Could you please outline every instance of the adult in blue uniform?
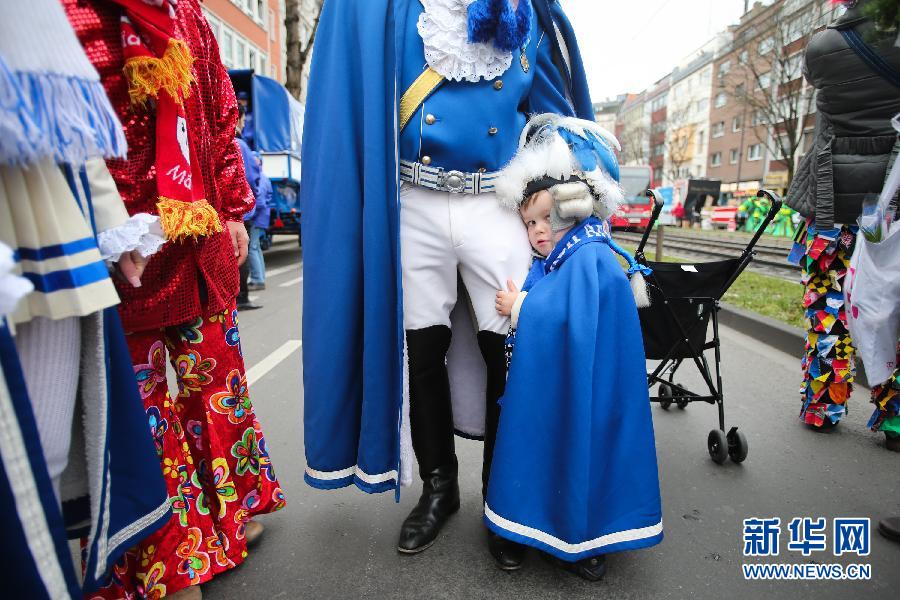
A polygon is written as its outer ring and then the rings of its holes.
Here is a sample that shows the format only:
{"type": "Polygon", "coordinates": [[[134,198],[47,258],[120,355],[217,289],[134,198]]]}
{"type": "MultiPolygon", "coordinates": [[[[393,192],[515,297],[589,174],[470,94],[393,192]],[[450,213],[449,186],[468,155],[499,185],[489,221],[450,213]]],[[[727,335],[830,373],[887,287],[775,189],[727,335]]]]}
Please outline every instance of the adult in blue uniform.
{"type": "MultiPolygon", "coordinates": [[[[424,484],[421,498],[402,526],[398,550],[408,554],[429,548],[448,517],[460,507],[453,427],[485,439],[483,479],[487,481],[505,376],[504,341],[509,323],[494,311],[494,296],[510,277],[521,284],[530,263],[529,243],[519,218],[501,209],[492,190],[497,172],[513,157],[529,114],[548,112],[593,118],[582,64],[570,25],[557,2],[545,0],[396,0],[386,3],[332,2],[325,5],[319,26],[310,83],[304,137],[303,189],[305,252],[304,309],[304,353],[306,482],[325,489],[353,484],[370,493],[398,488],[413,462],[401,440],[410,439],[424,484]],[[473,310],[480,366],[486,383],[478,398],[452,398],[447,362],[451,342],[465,349],[466,326],[451,327],[451,311],[457,304],[457,278],[462,281],[473,310]],[[481,415],[460,428],[464,416],[481,415]]],[[[522,551],[494,537],[490,549],[504,568],[517,568],[522,551]]]]}

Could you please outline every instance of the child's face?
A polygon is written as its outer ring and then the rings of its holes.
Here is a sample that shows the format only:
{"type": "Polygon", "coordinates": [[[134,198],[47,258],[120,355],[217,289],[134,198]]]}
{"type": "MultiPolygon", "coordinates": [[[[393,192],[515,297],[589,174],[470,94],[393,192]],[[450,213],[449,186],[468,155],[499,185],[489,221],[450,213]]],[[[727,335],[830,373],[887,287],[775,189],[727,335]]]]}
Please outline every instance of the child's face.
{"type": "Polygon", "coordinates": [[[536,198],[529,204],[521,209],[521,216],[526,226],[530,245],[545,258],[553,249],[552,231],[550,223],[550,215],[553,199],[549,191],[544,190],[537,193],[536,198]]]}

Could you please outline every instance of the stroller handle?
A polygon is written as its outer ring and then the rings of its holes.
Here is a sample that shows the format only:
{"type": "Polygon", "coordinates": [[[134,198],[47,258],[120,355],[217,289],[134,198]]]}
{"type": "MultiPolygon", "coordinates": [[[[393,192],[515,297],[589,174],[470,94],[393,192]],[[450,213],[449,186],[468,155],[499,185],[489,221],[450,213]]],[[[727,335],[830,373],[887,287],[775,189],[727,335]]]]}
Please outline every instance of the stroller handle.
{"type": "Polygon", "coordinates": [[[652,189],[647,189],[644,194],[653,201],[654,205],[651,217],[643,233],[641,240],[635,254],[642,254],[651,232],[662,210],[665,201],[657,195],[652,189]]]}

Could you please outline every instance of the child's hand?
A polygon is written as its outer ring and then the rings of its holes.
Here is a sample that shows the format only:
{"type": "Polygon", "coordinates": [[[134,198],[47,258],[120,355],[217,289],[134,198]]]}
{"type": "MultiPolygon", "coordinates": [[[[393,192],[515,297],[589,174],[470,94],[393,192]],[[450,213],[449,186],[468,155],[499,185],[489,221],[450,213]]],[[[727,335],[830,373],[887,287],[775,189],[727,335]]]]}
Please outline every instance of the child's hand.
{"type": "Polygon", "coordinates": [[[499,290],[496,294],[495,308],[501,316],[510,316],[511,314],[512,308],[518,296],[519,291],[511,279],[507,279],[507,291],[499,290]]]}

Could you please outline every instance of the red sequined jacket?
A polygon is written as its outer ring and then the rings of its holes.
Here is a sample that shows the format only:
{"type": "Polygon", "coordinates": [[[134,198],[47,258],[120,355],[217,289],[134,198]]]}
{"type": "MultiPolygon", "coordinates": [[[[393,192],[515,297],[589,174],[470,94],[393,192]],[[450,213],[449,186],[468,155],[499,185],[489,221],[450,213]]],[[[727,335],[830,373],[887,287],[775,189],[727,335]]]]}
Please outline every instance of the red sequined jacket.
{"type": "MultiPolygon", "coordinates": [[[[186,43],[194,57],[193,71],[196,80],[184,105],[192,139],[192,153],[200,162],[207,201],[217,210],[221,221],[242,221],[242,215],[252,209],[255,201],[245,176],[240,152],[234,141],[237,116],[237,104],[232,85],[220,58],[218,46],[197,0],[180,0],[177,5],[176,37],[186,43]]],[[[184,323],[231,306],[238,292],[238,269],[227,227],[224,232],[192,240],[167,243],[148,263],[139,289],[118,281],[117,288],[122,301],[120,312],[126,331],[139,331],[184,323]]],[[[123,73],[124,62],[120,30],[121,8],[114,3],[101,0],[62,0],[69,19],[89,58],[99,72],[108,95],[124,126],[128,145],[128,160],[108,160],[108,166],[130,214],[145,212],[155,215],[158,198],[155,168],[155,114],[152,108],[132,107],[123,73]]]]}

